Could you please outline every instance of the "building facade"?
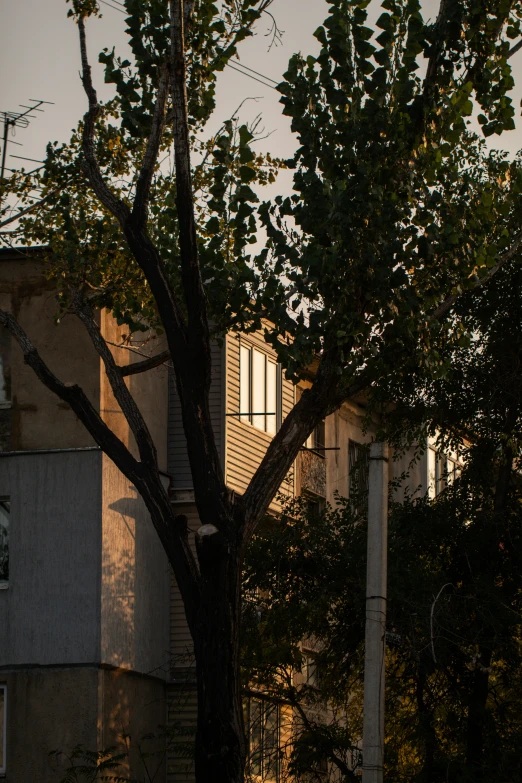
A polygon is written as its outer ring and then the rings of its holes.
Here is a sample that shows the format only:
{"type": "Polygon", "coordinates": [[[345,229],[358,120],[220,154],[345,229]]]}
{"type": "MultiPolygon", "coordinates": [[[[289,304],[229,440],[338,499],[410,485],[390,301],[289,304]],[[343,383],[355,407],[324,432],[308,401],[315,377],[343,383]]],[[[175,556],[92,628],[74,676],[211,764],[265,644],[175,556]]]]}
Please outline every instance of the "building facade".
{"type": "MultiPolygon", "coordinates": [[[[5,332],[0,335],[0,777],[11,783],[58,783],[66,758],[50,751],[70,752],[79,745],[96,752],[119,743],[123,734],[138,738],[162,725],[189,724],[195,720],[194,671],[190,640],[180,596],[165,555],[137,491],[97,447],[72,411],[39,382],[5,332]]],[[[281,421],[289,412],[301,390],[284,378],[274,353],[259,333],[243,336],[232,333],[214,347],[210,413],[228,488],[242,494],[281,421]]],[[[99,358],[80,322],[70,315],[57,324],[56,300],[37,251],[0,252],[0,308],[12,311],[60,380],[81,385],[99,414],[132,450],[133,438],[111,391],[99,358]]],[[[364,429],[364,401],[350,400],[313,433],[281,487],[281,497],[305,493],[318,504],[364,489],[364,446],[372,440],[372,428],[364,429]]],[[[187,516],[193,531],[199,526],[182,428],[180,408],[169,364],[127,379],[153,435],[173,504],[187,516]]],[[[120,366],[160,352],[160,341],[152,338],[136,351],[107,312],[99,314],[100,328],[120,366]]],[[[190,763],[174,741],[172,751],[154,768],[154,782],[188,783],[193,779],[190,763]]],[[[409,488],[427,492],[433,461],[428,453],[412,466],[409,454],[394,462],[394,474],[409,473],[409,488]]],[[[268,742],[282,729],[267,712],[262,721],[268,742]]],[[[142,760],[134,750],[126,764],[130,775],[139,776],[142,760]]],[[[259,760],[259,777],[277,782],[278,773],[259,760]]],[[[280,512],[281,498],[272,502],[270,513],[280,512]]]]}

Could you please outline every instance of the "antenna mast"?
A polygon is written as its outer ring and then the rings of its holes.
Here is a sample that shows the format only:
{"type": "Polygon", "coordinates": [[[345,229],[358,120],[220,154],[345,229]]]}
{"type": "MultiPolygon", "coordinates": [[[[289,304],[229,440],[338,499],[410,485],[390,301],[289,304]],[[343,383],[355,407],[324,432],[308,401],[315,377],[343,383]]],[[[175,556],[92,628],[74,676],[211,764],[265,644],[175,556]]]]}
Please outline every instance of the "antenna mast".
{"type": "Polygon", "coordinates": [[[0,182],[4,180],[7,152],[7,145],[10,143],[22,146],[19,142],[15,142],[9,138],[9,128],[13,129],[17,127],[22,128],[28,127],[30,120],[36,117],[30,112],[37,111],[43,112],[42,105],[52,105],[52,102],[36,99],[29,99],[31,106],[20,105],[23,111],[14,112],[6,111],[0,112],[0,122],[3,122],[3,143],[1,167],[0,178],[0,182]]]}

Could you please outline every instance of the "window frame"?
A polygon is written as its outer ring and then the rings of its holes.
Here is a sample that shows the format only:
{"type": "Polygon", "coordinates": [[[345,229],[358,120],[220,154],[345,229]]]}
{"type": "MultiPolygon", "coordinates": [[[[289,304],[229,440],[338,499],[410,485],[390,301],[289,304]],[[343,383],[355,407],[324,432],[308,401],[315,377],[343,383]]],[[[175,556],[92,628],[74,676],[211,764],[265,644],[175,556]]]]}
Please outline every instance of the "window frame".
{"type": "Polygon", "coordinates": [[[361,443],[349,438],[348,443],[348,497],[353,514],[361,514],[367,505],[369,490],[369,444],[365,443],[361,443]],[[357,505],[353,498],[353,494],[357,494],[357,505]],[[362,487],[361,477],[365,485],[362,487]],[[352,454],[356,457],[352,461],[352,454]],[[362,462],[360,458],[364,455],[362,462]]]}
{"type": "Polygon", "coordinates": [[[11,335],[5,327],[0,327],[0,404],[0,410],[7,410],[12,408],[12,399],[11,348],[11,335]],[[1,399],[3,395],[6,399],[1,399]]]}
{"type": "MultiPolygon", "coordinates": [[[[0,505],[8,507],[5,510],[9,518],[8,520],[7,535],[7,544],[8,558],[9,556],[9,541],[10,537],[11,517],[11,511],[10,506],[11,500],[10,496],[0,496],[0,505]]],[[[8,589],[10,581],[9,566],[8,567],[7,579],[0,579],[0,591],[8,589]]]]}
{"type": "Polygon", "coordinates": [[[0,766],[0,777],[6,776],[7,764],[6,760],[7,750],[7,683],[0,683],[0,689],[3,693],[3,706],[2,710],[3,714],[3,729],[0,737],[0,741],[2,749],[2,766],[0,766]]]}
{"type": "Polygon", "coordinates": [[[280,783],[281,775],[281,705],[258,696],[252,696],[246,700],[247,714],[246,718],[248,747],[248,767],[252,778],[265,783],[280,783]],[[276,727],[276,745],[273,758],[268,760],[268,751],[266,745],[266,717],[267,709],[275,709],[276,727]],[[253,748],[252,705],[254,701],[257,705],[260,714],[259,747],[253,748]],[[258,756],[258,761],[260,769],[260,774],[253,771],[254,761],[254,754],[258,756]],[[271,773],[270,768],[271,764],[275,768],[274,777],[266,777],[271,773]]]}
{"type": "Polygon", "coordinates": [[[433,500],[439,496],[447,487],[452,485],[456,479],[460,477],[464,464],[459,458],[458,452],[452,452],[448,453],[441,451],[434,445],[428,443],[427,454],[427,483],[428,499],[433,500]]]}
{"type": "Polygon", "coordinates": [[[326,440],[326,421],[324,418],[314,429],[307,439],[305,444],[305,448],[310,451],[312,451],[324,459],[325,458],[326,440]]]}
{"type": "Polygon", "coordinates": [[[241,340],[239,344],[239,413],[238,418],[242,423],[250,425],[260,432],[264,432],[271,437],[277,433],[282,423],[282,372],[281,365],[265,351],[247,341],[241,340]],[[264,361],[263,382],[264,411],[254,410],[254,404],[255,372],[254,367],[256,354],[262,357],[264,361]],[[275,366],[275,409],[273,413],[267,409],[270,394],[269,383],[269,365],[275,366]],[[275,427],[273,431],[269,428],[269,421],[275,414],[275,427]],[[245,371],[245,352],[248,352],[247,366],[245,371]],[[248,387],[245,394],[244,387],[245,381],[248,387]],[[265,426],[259,426],[261,418],[265,426]],[[248,398],[245,405],[244,396],[248,398]]]}

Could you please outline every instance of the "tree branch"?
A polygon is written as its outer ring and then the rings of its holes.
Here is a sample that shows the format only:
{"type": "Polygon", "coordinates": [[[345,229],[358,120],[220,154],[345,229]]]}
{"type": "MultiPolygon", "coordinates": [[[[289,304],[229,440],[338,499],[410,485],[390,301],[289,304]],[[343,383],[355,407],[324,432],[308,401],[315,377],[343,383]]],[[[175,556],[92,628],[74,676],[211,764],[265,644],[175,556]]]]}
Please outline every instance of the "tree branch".
{"type": "Polygon", "coordinates": [[[165,121],[165,111],[169,90],[169,73],[166,63],[162,68],[158,89],[157,99],[152,120],[152,126],[137,183],[136,191],[132,213],[132,217],[138,225],[143,225],[146,220],[150,189],[161,143],[165,121]]]}
{"type": "Polygon", "coordinates": [[[346,781],[356,781],[359,779],[355,774],[335,751],[332,742],[329,738],[325,738],[317,724],[310,719],[305,709],[295,694],[295,690],[294,686],[290,684],[288,688],[287,695],[288,700],[292,707],[296,709],[307,731],[316,737],[320,745],[322,745],[329,758],[337,767],[346,781]]]}
{"type": "Polygon", "coordinates": [[[98,354],[104,363],[105,371],[115,397],[136,440],[141,460],[151,468],[158,469],[157,462],[157,452],[148,428],[142,415],[128,388],[109,348],[102,335],[89,306],[77,295],[72,298],[74,311],[84,325],[98,354]]]}
{"type": "Polygon", "coordinates": [[[93,189],[103,205],[122,223],[126,220],[130,213],[129,207],[113,193],[106,183],[102,175],[97,158],[94,144],[95,128],[96,121],[101,113],[101,108],[98,102],[96,90],[93,85],[91,67],[88,60],[85,27],[85,19],[83,15],[78,15],[78,22],[82,68],[82,83],[89,102],[89,109],[84,118],[83,144],[84,160],[84,168],[93,189]]]}
{"type": "Polygon", "coordinates": [[[55,190],[46,195],[45,197],[34,203],[26,208],[21,210],[11,217],[6,219],[0,223],[0,229],[28,214],[51,199],[55,195],[61,191],[55,190]]]}
{"type": "Polygon", "coordinates": [[[477,280],[471,288],[465,290],[460,293],[448,296],[436,309],[430,317],[434,320],[442,320],[448,313],[459,298],[465,294],[476,291],[488,282],[496,274],[498,270],[508,262],[513,259],[522,246],[522,232],[515,239],[511,248],[501,255],[498,262],[491,268],[490,268],[485,276],[477,280]]]}
{"type": "Polygon", "coordinates": [[[206,295],[202,281],[198,259],[196,225],[194,207],[190,157],[190,144],[187,103],[183,0],[170,0],[171,36],[171,86],[176,178],[176,202],[178,214],[182,280],[187,305],[189,324],[189,332],[193,330],[207,351],[209,347],[209,338],[206,305],[206,295]]]}
{"type": "Polygon", "coordinates": [[[510,49],[507,55],[507,59],[508,59],[518,52],[522,47],[522,40],[521,40],[510,49]]]}
{"type": "Polygon", "coordinates": [[[170,359],[171,355],[169,350],[166,350],[157,355],[136,363],[125,366],[117,366],[122,377],[124,377],[142,373],[160,366],[170,359]]]}

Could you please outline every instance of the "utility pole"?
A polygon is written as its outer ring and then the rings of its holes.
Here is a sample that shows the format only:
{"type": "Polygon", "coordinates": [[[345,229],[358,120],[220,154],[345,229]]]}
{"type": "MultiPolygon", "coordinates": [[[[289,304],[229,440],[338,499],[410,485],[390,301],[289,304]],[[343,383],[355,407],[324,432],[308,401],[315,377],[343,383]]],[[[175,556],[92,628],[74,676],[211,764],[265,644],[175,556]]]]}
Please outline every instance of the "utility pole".
{"type": "Polygon", "coordinates": [[[383,783],[384,747],[385,673],[386,623],[388,531],[388,445],[382,442],[375,442],[370,445],[369,464],[368,527],[365,647],[363,737],[363,783],[383,783]]]}

